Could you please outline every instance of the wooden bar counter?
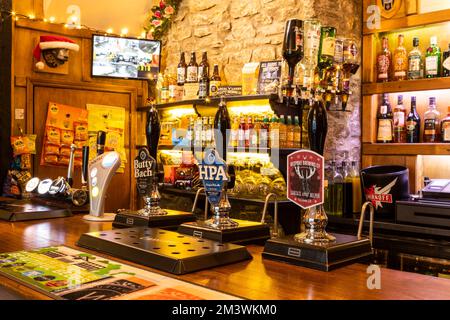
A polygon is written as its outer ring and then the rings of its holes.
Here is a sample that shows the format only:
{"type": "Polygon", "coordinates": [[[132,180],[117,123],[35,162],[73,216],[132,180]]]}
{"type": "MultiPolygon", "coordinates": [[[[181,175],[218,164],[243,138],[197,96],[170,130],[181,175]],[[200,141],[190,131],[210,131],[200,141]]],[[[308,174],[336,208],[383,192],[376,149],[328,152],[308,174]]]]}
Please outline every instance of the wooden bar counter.
{"type": "MultiPolygon", "coordinates": [[[[450,299],[450,280],[381,268],[381,289],[371,290],[367,288],[367,280],[369,276],[366,272],[367,266],[362,264],[354,264],[329,272],[324,272],[290,265],[278,262],[262,259],[261,254],[263,247],[252,245],[247,247],[253,256],[253,260],[233,264],[180,276],[175,276],[118,259],[112,258],[118,261],[190,282],[250,299],[450,299]]],[[[93,223],[84,221],[79,214],[70,218],[64,218],[12,223],[0,221],[0,253],[33,249],[46,246],[65,245],[76,248],[76,243],[82,233],[112,229],[111,223],[93,223]]],[[[8,279],[0,276],[0,285],[9,288],[26,298],[35,299],[50,299],[44,295],[8,279]]],[[[106,256],[97,252],[91,252],[98,255],[106,256]]]]}

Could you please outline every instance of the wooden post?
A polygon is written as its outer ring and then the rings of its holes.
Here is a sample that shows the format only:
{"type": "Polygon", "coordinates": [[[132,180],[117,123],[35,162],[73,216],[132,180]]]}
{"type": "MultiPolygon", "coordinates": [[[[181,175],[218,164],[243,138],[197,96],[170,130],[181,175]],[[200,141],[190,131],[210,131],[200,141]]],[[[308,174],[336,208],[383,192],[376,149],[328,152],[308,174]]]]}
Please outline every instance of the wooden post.
{"type": "MultiPolygon", "coordinates": [[[[12,88],[11,89],[12,74],[12,20],[10,15],[6,14],[2,14],[0,25],[0,37],[2,40],[0,43],[0,95],[0,148],[0,188],[2,188],[5,176],[8,169],[11,158],[10,136],[11,134],[11,104],[12,88]]],[[[0,3],[1,8],[7,11],[12,11],[12,0],[1,0],[0,3]]]]}

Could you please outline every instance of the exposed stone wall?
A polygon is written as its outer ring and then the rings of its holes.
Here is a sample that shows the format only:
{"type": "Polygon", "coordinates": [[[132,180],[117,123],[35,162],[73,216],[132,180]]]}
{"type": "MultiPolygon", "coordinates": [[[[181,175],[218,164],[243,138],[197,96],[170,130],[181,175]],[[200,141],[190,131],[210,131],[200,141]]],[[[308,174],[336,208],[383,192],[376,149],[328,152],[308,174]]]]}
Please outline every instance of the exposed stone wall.
{"type": "MultiPolygon", "coordinates": [[[[292,18],[307,19],[312,17],[317,18],[324,24],[336,26],[339,35],[346,36],[351,35],[360,40],[361,36],[361,0],[207,0],[184,0],[164,42],[164,65],[173,67],[178,64],[180,51],[185,51],[189,60],[189,51],[196,51],[198,61],[202,51],[207,51],[210,64],[218,63],[222,70],[222,77],[230,84],[239,84],[241,80],[241,70],[243,65],[248,62],[275,59],[281,59],[281,51],[285,20],[292,18]]],[[[331,157],[330,152],[335,152],[339,159],[347,149],[353,159],[359,160],[360,154],[360,78],[359,73],[353,77],[352,88],[354,94],[349,103],[349,108],[354,110],[353,113],[329,113],[329,136],[327,140],[327,159],[331,157]]]]}

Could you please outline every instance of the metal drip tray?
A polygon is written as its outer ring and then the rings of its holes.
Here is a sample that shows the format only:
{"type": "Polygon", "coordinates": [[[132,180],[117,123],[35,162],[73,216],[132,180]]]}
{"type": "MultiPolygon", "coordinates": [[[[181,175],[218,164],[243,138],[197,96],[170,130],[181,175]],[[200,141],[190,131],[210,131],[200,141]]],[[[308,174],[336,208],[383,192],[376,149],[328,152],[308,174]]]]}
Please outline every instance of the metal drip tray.
{"type": "Polygon", "coordinates": [[[245,247],[233,244],[223,244],[215,241],[193,237],[157,228],[150,228],[140,227],[138,228],[118,229],[109,231],[95,232],[83,234],[78,241],[78,245],[89,249],[106,253],[112,256],[175,274],[183,274],[226,264],[234,263],[252,258],[245,247]]]}

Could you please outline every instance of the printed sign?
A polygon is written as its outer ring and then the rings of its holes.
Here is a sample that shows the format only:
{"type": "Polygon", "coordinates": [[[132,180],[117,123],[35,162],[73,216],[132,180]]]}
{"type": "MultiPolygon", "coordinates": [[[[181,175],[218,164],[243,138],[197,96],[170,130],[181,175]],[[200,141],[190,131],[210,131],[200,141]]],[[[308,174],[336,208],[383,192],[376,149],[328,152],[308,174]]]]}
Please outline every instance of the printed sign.
{"type": "Polygon", "coordinates": [[[218,88],[218,92],[217,96],[237,96],[242,95],[242,86],[221,86],[218,88]]]}
{"type": "Polygon", "coordinates": [[[381,10],[381,14],[383,18],[389,19],[393,17],[398,13],[402,6],[402,0],[377,0],[377,3],[381,10]]]}
{"type": "Polygon", "coordinates": [[[308,150],[299,150],[287,156],[287,198],[301,207],[301,208],[306,209],[324,203],[324,158],[315,152],[308,150]]]}
{"type": "Polygon", "coordinates": [[[156,164],[155,160],[150,154],[146,147],[142,147],[139,151],[137,156],[134,160],[134,174],[137,184],[138,193],[144,195],[149,193],[152,183],[153,170],[156,164]]]}
{"type": "Polygon", "coordinates": [[[282,62],[279,60],[274,61],[264,61],[260,63],[259,75],[258,82],[258,94],[265,94],[276,93],[277,89],[280,85],[281,71],[282,62]]]}
{"type": "Polygon", "coordinates": [[[118,262],[63,246],[57,246],[31,250],[0,254],[0,275],[7,277],[55,299],[82,300],[200,300],[210,299],[218,300],[238,299],[236,297],[158,274],[129,266],[118,262]]]}
{"type": "Polygon", "coordinates": [[[203,182],[203,183],[208,200],[212,206],[217,206],[221,198],[225,184],[228,180],[227,171],[227,166],[223,159],[221,159],[217,151],[213,149],[210,149],[205,151],[204,157],[199,165],[199,177],[203,182]]]}
{"type": "Polygon", "coordinates": [[[391,192],[391,190],[395,185],[398,179],[399,178],[396,178],[393,180],[385,186],[383,187],[379,187],[376,185],[372,185],[371,187],[367,188],[364,189],[366,197],[367,200],[372,202],[376,209],[380,208],[379,207],[383,208],[382,202],[383,203],[387,203],[392,204],[393,202],[393,198],[391,192]]]}

